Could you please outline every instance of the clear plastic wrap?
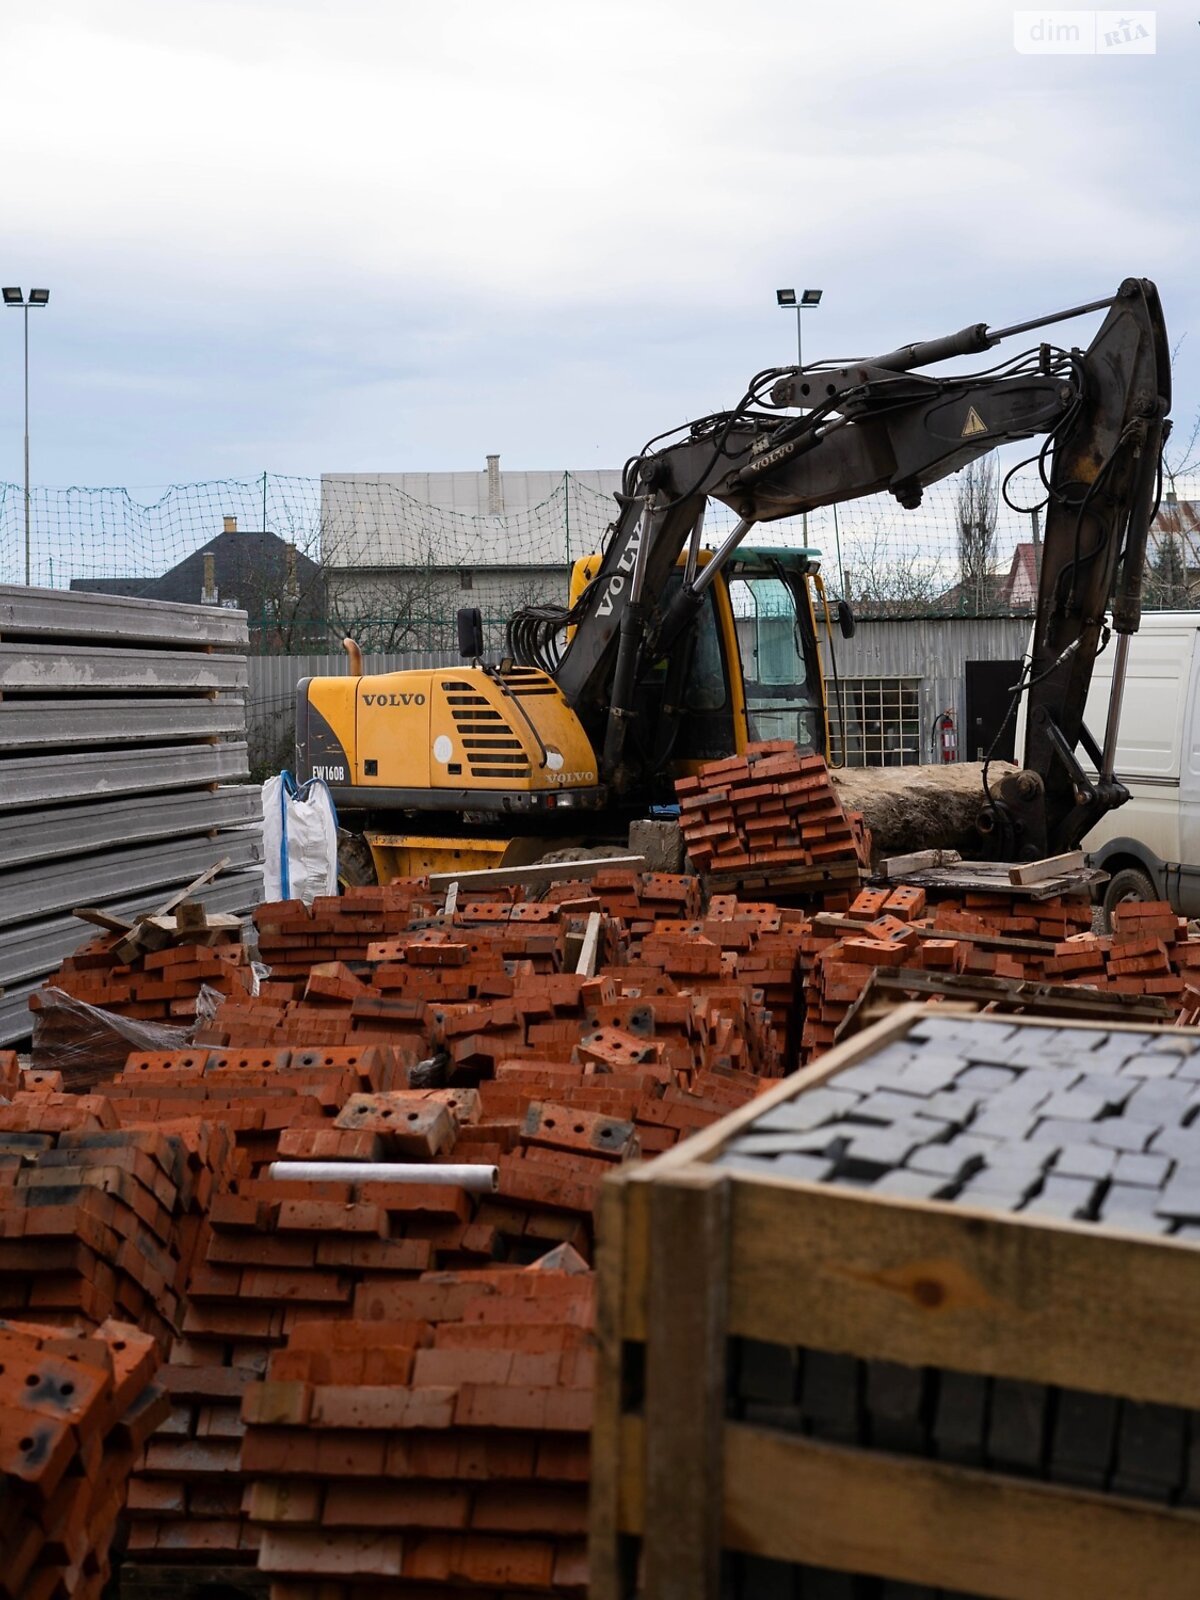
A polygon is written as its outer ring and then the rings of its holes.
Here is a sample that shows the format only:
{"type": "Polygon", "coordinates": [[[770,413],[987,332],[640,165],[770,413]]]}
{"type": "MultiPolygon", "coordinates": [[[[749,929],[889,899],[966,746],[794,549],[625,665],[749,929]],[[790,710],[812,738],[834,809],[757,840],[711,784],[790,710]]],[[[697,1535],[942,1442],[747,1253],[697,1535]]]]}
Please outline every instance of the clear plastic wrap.
{"type": "Polygon", "coordinates": [[[65,1090],[83,1093],[121,1071],[129,1054],[151,1051],[170,1051],[188,1048],[198,1027],[210,1021],[227,996],[204,984],[197,995],[195,1020],[176,1025],[127,1017],[82,1001],[53,986],[44,987],[29,997],[34,1023],[31,1057],[35,1068],[62,1072],[65,1090]]]}

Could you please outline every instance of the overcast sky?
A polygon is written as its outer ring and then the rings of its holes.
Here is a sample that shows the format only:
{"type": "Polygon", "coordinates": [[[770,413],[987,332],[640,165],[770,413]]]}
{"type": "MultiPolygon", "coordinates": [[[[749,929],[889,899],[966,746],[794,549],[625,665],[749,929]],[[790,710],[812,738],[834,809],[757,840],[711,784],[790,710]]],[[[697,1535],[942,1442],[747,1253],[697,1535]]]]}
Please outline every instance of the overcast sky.
{"type": "MultiPolygon", "coordinates": [[[[1022,55],[1013,48],[1013,8],[987,0],[911,3],[690,0],[436,0],[9,0],[0,55],[0,117],[5,155],[0,279],[53,292],[31,319],[33,475],[35,483],[145,486],[249,474],[478,468],[489,451],[515,469],[617,466],[651,434],[738,398],[751,372],[793,358],[796,321],[774,305],[777,286],[822,286],[826,299],[804,322],[807,357],[864,354],[982,320],[999,325],[1107,293],[1128,273],[1157,279],[1178,355],[1175,412],[1182,430],[1200,402],[1200,295],[1196,289],[1199,8],[1159,8],[1156,55],[1022,55]]],[[[0,479],[21,479],[21,324],[11,312],[0,319],[0,479]]]]}

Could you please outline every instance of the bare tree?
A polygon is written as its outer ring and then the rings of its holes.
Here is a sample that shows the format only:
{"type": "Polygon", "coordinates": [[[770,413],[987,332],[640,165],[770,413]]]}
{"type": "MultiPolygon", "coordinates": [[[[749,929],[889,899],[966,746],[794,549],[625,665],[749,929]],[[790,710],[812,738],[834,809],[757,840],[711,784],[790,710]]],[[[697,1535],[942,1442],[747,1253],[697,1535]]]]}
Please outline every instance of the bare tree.
{"type": "Polygon", "coordinates": [[[924,614],[933,612],[950,579],[939,557],[921,553],[903,540],[905,536],[888,518],[876,515],[848,530],[843,540],[845,595],[863,615],[887,615],[924,614]]]}
{"type": "Polygon", "coordinates": [[[996,528],[998,512],[998,465],[994,454],[972,462],[958,474],[956,505],[957,537],[961,593],[965,610],[978,616],[990,609],[993,597],[991,592],[996,548],[996,528]]]}

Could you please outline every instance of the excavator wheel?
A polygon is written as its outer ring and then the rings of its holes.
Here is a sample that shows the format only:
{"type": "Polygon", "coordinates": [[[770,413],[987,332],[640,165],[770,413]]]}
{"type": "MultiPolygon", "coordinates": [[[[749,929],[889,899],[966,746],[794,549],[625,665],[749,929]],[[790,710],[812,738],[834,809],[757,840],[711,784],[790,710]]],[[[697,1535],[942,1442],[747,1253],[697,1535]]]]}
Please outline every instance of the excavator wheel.
{"type": "Polygon", "coordinates": [[[338,881],[341,889],[368,886],[374,886],[378,880],[371,850],[363,836],[339,829],[338,852],[338,881]]]}

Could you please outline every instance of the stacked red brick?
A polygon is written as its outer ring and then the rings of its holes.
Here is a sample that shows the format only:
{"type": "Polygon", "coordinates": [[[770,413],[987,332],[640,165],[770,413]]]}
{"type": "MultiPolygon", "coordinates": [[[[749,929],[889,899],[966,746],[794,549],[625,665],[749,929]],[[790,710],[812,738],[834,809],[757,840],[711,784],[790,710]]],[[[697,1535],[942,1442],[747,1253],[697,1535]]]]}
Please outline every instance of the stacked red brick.
{"type": "Polygon", "coordinates": [[[766,872],[785,884],[789,878],[810,878],[814,883],[834,878],[856,881],[869,862],[870,842],[860,814],[845,812],[822,757],[802,754],[788,740],[749,745],[746,755],[705,764],[696,776],[676,781],[685,845],[696,867],[705,874],[736,879],[766,872]]]}
{"type": "Polygon", "coordinates": [[[94,1325],[114,1316],[134,1321],[155,1336],[164,1350],[182,1313],[183,1296],[211,1194],[225,1181],[233,1147],[224,1129],[120,1128],[110,1102],[100,1095],[68,1095],[49,1087],[17,1091],[0,1109],[0,1306],[7,1315],[70,1326],[94,1325]]]}
{"type": "Polygon", "coordinates": [[[165,1396],[152,1382],[159,1354],[153,1338],[136,1328],[108,1319],[90,1333],[24,1322],[0,1321],[0,1591],[12,1600],[98,1600],[110,1577],[110,1550],[134,1457],[166,1408],[165,1396]]]}
{"type": "Polygon", "coordinates": [[[1158,994],[1178,1003],[1185,989],[1183,973],[1200,964],[1200,943],[1188,944],[1185,924],[1164,906],[1117,908],[1117,933],[1113,938],[1091,935],[1092,905],[1085,894],[1036,901],[1017,895],[978,892],[943,897],[927,907],[923,889],[902,885],[895,889],[863,890],[855,900],[848,915],[863,925],[857,935],[813,926],[804,937],[805,998],[804,1059],[811,1060],[834,1043],[838,1029],[878,968],[898,968],[1060,984],[1078,984],[1113,993],[1158,994]],[[939,940],[938,932],[955,935],[939,940]]]}
{"type": "Polygon", "coordinates": [[[593,1284],[582,1263],[565,1250],[530,1268],[425,1275],[414,1283],[365,1286],[354,1321],[302,1323],[271,1359],[267,1381],[248,1390],[243,1405],[249,1514],[261,1537],[258,1568],[272,1576],[271,1600],[381,1600],[400,1584],[425,1597],[505,1592],[583,1597],[586,1593],[588,1435],[591,1420],[593,1284]]]}
{"type": "Polygon", "coordinates": [[[195,1022],[198,998],[205,987],[223,996],[248,995],[254,988],[254,975],[238,930],[207,934],[208,944],[187,943],[138,954],[131,962],[122,961],[117,953],[125,937],[117,932],[93,939],[65,961],[44,987],[30,996],[30,1006],[35,1018],[35,1064],[63,1070],[74,1087],[91,1086],[121,1068],[131,1048],[163,1027],[168,1038],[195,1022]]]}

